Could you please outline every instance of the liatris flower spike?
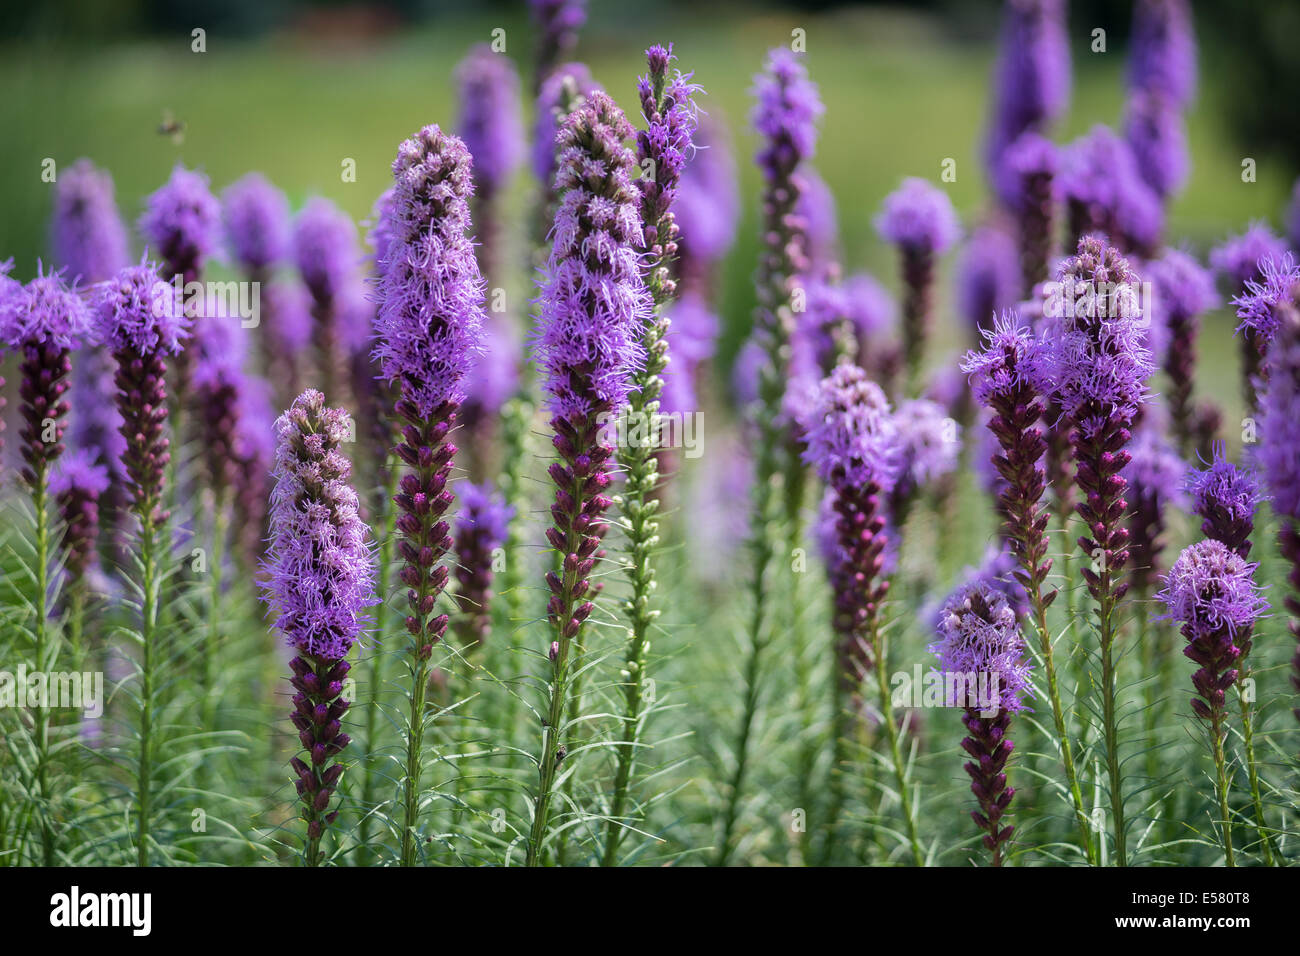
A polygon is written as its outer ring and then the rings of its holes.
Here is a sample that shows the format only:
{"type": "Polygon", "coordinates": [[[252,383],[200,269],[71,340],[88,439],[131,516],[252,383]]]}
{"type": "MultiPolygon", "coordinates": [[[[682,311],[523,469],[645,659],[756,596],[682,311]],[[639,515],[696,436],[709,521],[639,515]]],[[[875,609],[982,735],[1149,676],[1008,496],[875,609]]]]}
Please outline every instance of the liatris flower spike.
{"type": "Polygon", "coordinates": [[[296,756],[290,760],[307,830],[305,854],[306,865],[317,866],[325,860],[320,845],[325,829],[336,820],[338,811],[329,808],[344,768],[334,760],[350,741],[340,722],[351,703],[341,695],[350,666],[345,657],[366,628],[365,608],[375,603],[375,566],[366,526],[359,516],[357,495],[350,483],[351,464],[341,449],[351,438],[352,424],[345,410],[326,407],[322,393],[307,389],[275,423],[276,449],[270,517],[270,546],[264,569],[264,599],[276,616],[275,625],[298,655],[291,661],[294,709],[291,717],[307,759],[296,756]]]}
{"type": "Polygon", "coordinates": [[[547,538],[562,558],[561,566],[546,576],[550,595],[546,614],[552,630],[550,698],[544,726],[537,795],[527,854],[529,866],[542,862],[556,770],[565,753],[563,720],[568,702],[570,651],[574,641],[580,642],[596,591],[589,577],[601,555],[600,543],[608,528],[603,516],[611,502],[606,494],[612,450],[604,427],[608,418],[622,413],[632,387],[632,376],[646,361],[640,339],[651,312],[651,298],[642,276],[640,254],[644,240],[640,212],[641,194],[632,177],[635,156],[624,144],[633,131],[614,101],[601,92],[593,92],[584,105],[567,119],[561,133],[560,165],[555,184],[560,200],[553,235],[553,246],[539,292],[539,323],[534,336],[534,356],[542,373],[558,459],[548,470],[557,488],[547,538]]]}
{"type": "Polygon", "coordinates": [[[96,563],[96,548],[99,524],[99,499],[109,488],[109,472],[105,466],[96,462],[92,453],[79,449],[62,458],[55,466],[49,481],[49,496],[57,502],[64,529],[63,541],[64,567],[70,583],[78,583],[96,563]]]}
{"type": "Polygon", "coordinates": [[[64,396],[69,386],[68,376],[71,370],[70,354],[90,332],[89,316],[83,296],[65,283],[61,273],[40,274],[25,286],[11,291],[0,302],[0,344],[21,354],[20,405],[22,454],[25,465],[23,476],[38,495],[37,504],[43,503],[49,468],[62,452],[69,403],[64,396]],[[50,434],[47,423],[52,422],[54,431],[50,434]]]}
{"type": "Polygon", "coordinates": [[[1097,125],[1064,150],[1058,183],[1068,211],[1068,234],[1073,242],[1093,233],[1102,235],[1125,252],[1151,257],[1159,246],[1164,224],[1164,213],[1160,198],[1141,176],[1131,146],[1107,126],[1097,125]]]}
{"type": "Polygon", "coordinates": [[[491,589],[496,550],[505,545],[508,524],[515,512],[488,486],[464,482],[458,488],[462,506],[456,527],[456,575],[459,586],[456,595],[459,612],[458,628],[465,643],[482,644],[491,632],[491,589]]]}
{"type": "Polygon", "coordinates": [[[1135,89],[1165,97],[1175,106],[1185,107],[1192,101],[1196,86],[1196,47],[1189,0],[1139,0],[1135,5],[1129,67],[1129,81],[1135,89]]]}
{"type": "Polygon", "coordinates": [[[150,254],[161,258],[163,277],[169,281],[175,276],[181,276],[186,284],[198,280],[208,257],[220,247],[222,226],[220,202],[210,192],[208,176],[178,164],[174,169],[167,183],[148,197],[146,209],[140,218],[138,226],[148,245],[150,254]]]}
{"type": "Polygon", "coordinates": [[[1249,652],[1254,624],[1267,604],[1260,598],[1254,579],[1255,567],[1217,540],[1205,540],[1187,547],[1168,573],[1164,589],[1156,597],[1168,606],[1168,617],[1181,624],[1181,631],[1188,643],[1183,653],[1199,667],[1191,679],[1196,692],[1190,703],[1196,716],[1209,724],[1212,754],[1216,767],[1221,833],[1227,865],[1234,865],[1226,760],[1224,752],[1226,694],[1238,678],[1237,662],[1249,652]]]}
{"type": "Polygon", "coordinates": [[[1203,519],[1201,530],[1209,538],[1220,542],[1244,559],[1249,557],[1256,510],[1264,495],[1254,468],[1242,468],[1227,460],[1223,442],[1217,442],[1213,447],[1211,463],[1206,469],[1191,470],[1186,474],[1185,484],[1194,512],[1203,519]]]}
{"type": "Polygon", "coordinates": [[[1084,495],[1075,507],[1087,530],[1077,541],[1087,563],[1082,572],[1097,608],[1102,667],[1101,690],[1116,858],[1123,866],[1128,859],[1115,714],[1115,658],[1113,644],[1119,629],[1117,606],[1129,586],[1122,573],[1129,558],[1124,469],[1131,458],[1126,448],[1131,438],[1129,430],[1147,396],[1147,381],[1154,369],[1144,344],[1145,336],[1137,295],[1138,279],[1125,259],[1101,237],[1089,236],[1079,241],[1077,254],[1063,261],[1058,273],[1061,298],[1048,304],[1046,337],[1050,348],[1049,364],[1055,398],[1069,423],[1078,488],[1084,495]]]}
{"type": "Polygon", "coordinates": [[[222,194],[223,217],[227,247],[233,258],[253,281],[265,281],[271,268],[286,258],[290,251],[291,238],[289,205],[285,195],[261,174],[253,172],[246,175],[228,187],[222,194]]]}
{"type": "MultiPolygon", "coordinates": [[[[749,524],[753,558],[750,583],[755,604],[750,620],[749,658],[743,666],[751,682],[746,692],[750,701],[757,698],[762,655],[769,638],[767,577],[779,545],[773,527],[777,501],[774,477],[782,467],[787,435],[780,413],[786,386],[788,352],[793,322],[792,299],[797,284],[810,270],[807,225],[798,208],[807,183],[801,168],[815,151],[818,121],[824,110],[816,86],[809,80],[802,56],[782,47],[772,50],[753,88],[756,102],[751,121],[761,140],[755,158],[762,179],[761,244],[756,282],[757,305],[754,316],[753,355],[757,369],[755,479],[753,483],[753,515],[749,524]]],[[[724,808],[714,864],[726,865],[733,850],[734,829],[739,815],[750,755],[754,707],[743,707],[736,739],[735,764],[724,808]]]]}
{"type": "Polygon", "coordinates": [[[415,865],[426,689],[433,645],[440,641],[448,624],[448,614],[435,612],[450,571],[444,559],[453,544],[445,514],[455,498],[447,485],[457,447],[448,440],[465,396],[465,380],[482,349],[484,285],[468,234],[470,219],[468,200],[473,193],[471,159],[462,141],[431,124],[401,145],[393,164],[394,190],[389,217],[389,248],[379,288],[375,357],[397,398],[393,415],[402,435],[395,452],[407,469],[399,482],[397,527],[409,608],[405,624],[411,639],[412,671],[401,864],[415,865]]]}
{"type": "Polygon", "coordinates": [[[52,239],[56,262],[70,278],[86,285],[107,279],[130,262],[128,234],[115,203],[113,179],[106,171],[96,168],[88,159],[79,159],[60,174],[55,187],[52,239]]]}
{"type": "Polygon", "coordinates": [[[932,321],[935,259],[956,241],[960,232],[960,226],[951,202],[946,193],[921,178],[908,178],[900,188],[886,198],[882,211],[874,222],[882,238],[898,246],[904,289],[902,333],[907,392],[912,394],[919,388],[921,364],[932,321]]]}
{"type": "Polygon", "coordinates": [[[1165,394],[1171,418],[1171,430],[1179,453],[1189,458],[1196,449],[1198,412],[1193,403],[1193,380],[1196,364],[1196,344],[1200,323],[1200,315],[1218,303],[1212,274],[1187,253],[1170,249],[1147,265],[1147,277],[1155,293],[1151,303],[1149,319],[1150,328],[1160,328],[1164,346],[1163,354],[1155,356],[1162,366],[1169,381],[1165,394]]]}
{"type": "Polygon", "coordinates": [[[1005,5],[994,84],[993,111],[985,147],[985,156],[991,179],[998,194],[1007,206],[1014,207],[1021,190],[1015,173],[1008,170],[1005,164],[1006,149],[1028,132],[1040,132],[1067,107],[1070,90],[1070,51],[1064,0],[1014,0],[1005,5]]]}
{"type": "Polygon", "coordinates": [[[929,648],[938,658],[945,685],[945,705],[964,708],[963,722],[968,732],[961,745],[973,759],[965,765],[979,808],[970,815],[984,833],[983,844],[991,853],[991,865],[1000,867],[1015,827],[1002,825],[1015,790],[1007,786],[1007,762],[1015,747],[1008,736],[1012,714],[1025,709],[1025,697],[1030,693],[1029,668],[1015,613],[1003,594],[986,581],[978,580],[958,588],[942,606],[938,627],[939,640],[929,648]]]}
{"type": "Polygon", "coordinates": [[[1008,183],[1009,196],[1004,199],[1013,214],[1017,225],[1021,287],[1021,298],[1028,298],[1036,286],[1047,280],[1054,249],[1053,233],[1056,220],[1056,177],[1059,166],[1058,148],[1047,139],[1033,132],[1026,132],[1007,148],[1003,162],[1008,183]]]}
{"type": "Polygon", "coordinates": [[[978,344],[984,331],[992,329],[998,314],[1016,304],[1022,296],[1019,254],[1014,238],[998,224],[986,224],[975,229],[963,245],[957,273],[957,298],[959,311],[969,330],[970,338],[978,344]]]}
{"type": "Polygon", "coordinates": [[[1047,481],[1043,461],[1048,447],[1041,422],[1045,414],[1050,381],[1044,343],[1031,333],[1014,311],[1002,314],[982,351],[968,353],[961,368],[968,373],[976,402],[991,412],[986,426],[998,444],[992,460],[1000,481],[1000,509],[1004,519],[1004,536],[1020,568],[1015,578],[1026,590],[1042,657],[1056,735],[1084,854],[1091,863],[1095,858],[1091,826],[1083,801],[1057,682],[1052,635],[1046,614],[1058,591],[1045,583],[1052,566],[1047,528],[1051,511],[1042,503],[1047,481]]]}
{"type": "Polygon", "coordinates": [[[1131,558],[1130,585],[1142,596],[1151,595],[1153,582],[1162,569],[1161,556],[1164,546],[1163,535],[1167,524],[1166,509],[1186,505],[1183,488],[1188,466],[1165,439],[1166,425],[1162,415],[1156,416],[1154,407],[1149,409],[1129,448],[1131,460],[1122,473],[1129,486],[1126,496],[1131,508],[1128,518],[1130,536],[1129,547],[1131,558]]]}
{"type": "Polygon", "coordinates": [[[97,288],[93,317],[98,336],[112,353],[117,364],[117,403],[127,441],[124,457],[126,491],[139,524],[139,558],[141,569],[140,686],[138,696],[140,710],[135,783],[137,830],[135,836],[137,865],[148,866],[152,855],[155,782],[153,775],[155,740],[153,724],[159,673],[157,638],[162,573],[160,532],[169,515],[162,507],[165,475],[170,458],[170,443],[166,433],[168,414],[166,382],[167,357],[180,354],[188,331],[188,320],[177,290],[146,262],[127,268],[97,288]]]}
{"type": "MultiPolygon", "coordinates": [[[[1286,243],[1264,223],[1253,223],[1244,233],[1230,238],[1210,252],[1210,265],[1226,279],[1231,296],[1249,298],[1259,290],[1251,288],[1251,283],[1268,288],[1265,270],[1270,263],[1280,262],[1287,253],[1286,243]]],[[[1256,408],[1258,396],[1257,380],[1263,369],[1273,322],[1268,316],[1272,310],[1263,310],[1256,315],[1249,309],[1239,330],[1241,357],[1241,385],[1244,404],[1248,412],[1256,408]]]]}
{"type": "Polygon", "coordinates": [[[333,203],[322,197],[313,197],[298,214],[293,227],[292,253],[301,278],[311,296],[314,333],[320,371],[320,383],[325,394],[334,395],[343,377],[342,367],[345,313],[349,299],[360,281],[358,270],[362,260],[355,222],[333,203]]]}

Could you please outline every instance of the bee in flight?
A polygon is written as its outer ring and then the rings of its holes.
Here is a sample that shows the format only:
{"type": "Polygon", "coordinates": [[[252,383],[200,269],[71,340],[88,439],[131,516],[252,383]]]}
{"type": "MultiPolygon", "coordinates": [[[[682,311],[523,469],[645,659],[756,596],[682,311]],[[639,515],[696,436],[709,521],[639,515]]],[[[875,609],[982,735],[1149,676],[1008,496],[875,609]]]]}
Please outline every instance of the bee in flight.
{"type": "Polygon", "coordinates": [[[164,110],[162,120],[157,130],[160,135],[168,136],[174,145],[180,145],[184,140],[185,123],[176,119],[170,110],[164,110]]]}

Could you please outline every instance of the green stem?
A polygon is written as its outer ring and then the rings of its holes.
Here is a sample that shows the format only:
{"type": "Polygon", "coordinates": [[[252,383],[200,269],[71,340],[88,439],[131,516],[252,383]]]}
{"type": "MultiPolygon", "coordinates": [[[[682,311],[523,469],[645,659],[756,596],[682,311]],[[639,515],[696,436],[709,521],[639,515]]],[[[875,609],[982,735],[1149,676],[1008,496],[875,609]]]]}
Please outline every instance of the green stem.
{"type": "MultiPolygon", "coordinates": [[[[49,652],[48,605],[49,571],[48,567],[50,543],[47,495],[47,465],[43,455],[38,455],[33,463],[34,479],[32,497],[36,521],[36,579],[37,591],[35,597],[36,622],[34,631],[36,664],[38,669],[48,672],[46,657],[49,652]]],[[[56,865],[55,835],[49,806],[50,714],[43,701],[35,707],[34,726],[36,742],[36,782],[41,821],[41,837],[44,866],[56,865]]]]}
{"type": "Polygon", "coordinates": [[[1247,699],[1242,685],[1250,676],[1250,668],[1244,667],[1242,678],[1237,681],[1237,688],[1243,728],[1243,737],[1251,796],[1262,853],[1267,866],[1275,866],[1272,842],[1268,829],[1260,792],[1256,757],[1253,739],[1253,708],[1247,699]]]}
{"type": "Polygon", "coordinates": [[[390,459],[387,470],[388,480],[385,486],[383,535],[379,550],[379,594],[384,597],[375,608],[375,645],[369,660],[370,682],[365,721],[365,736],[367,757],[363,764],[359,848],[363,854],[370,854],[369,845],[376,799],[377,778],[374,763],[379,724],[380,698],[385,677],[386,654],[383,650],[388,616],[388,597],[392,581],[393,545],[395,532],[396,510],[390,504],[397,490],[398,470],[396,463],[390,459]]]}
{"type": "Polygon", "coordinates": [[[1224,713],[1222,707],[1216,707],[1213,711],[1211,721],[1212,751],[1216,769],[1216,786],[1225,863],[1226,867],[1235,867],[1235,863],[1228,798],[1229,787],[1224,746],[1224,713]]]}
{"type": "Polygon", "coordinates": [[[1122,784],[1118,751],[1116,710],[1117,682],[1113,647],[1116,636],[1113,625],[1114,602],[1109,568],[1100,574],[1102,598],[1099,604],[1102,671],[1103,723],[1115,849],[1116,865],[1123,867],[1128,865],[1122,784]]]}
{"type": "Polygon", "coordinates": [[[137,866],[149,866],[150,817],[151,813],[152,739],[156,626],[159,603],[159,584],[156,530],[153,523],[154,501],[143,502],[137,513],[141,524],[142,601],[141,645],[142,649],[141,676],[141,707],[139,731],[139,754],[136,779],[138,820],[137,841],[137,866]]]}
{"type": "Polygon", "coordinates": [[[218,710],[217,706],[216,679],[221,637],[222,611],[223,566],[228,523],[226,508],[227,496],[223,493],[217,493],[214,499],[211,527],[210,590],[204,639],[202,675],[202,709],[203,717],[202,726],[205,731],[214,731],[218,710]]]}
{"type": "Polygon", "coordinates": [[[920,844],[906,771],[901,752],[899,730],[895,721],[889,684],[888,665],[888,641],[877,622],[872,620],[870,633],[874,659],[873,667],[877,677],[878,701],[888,741],[908,839],[916,866],[925,866],[925,857],[920,844]]]}

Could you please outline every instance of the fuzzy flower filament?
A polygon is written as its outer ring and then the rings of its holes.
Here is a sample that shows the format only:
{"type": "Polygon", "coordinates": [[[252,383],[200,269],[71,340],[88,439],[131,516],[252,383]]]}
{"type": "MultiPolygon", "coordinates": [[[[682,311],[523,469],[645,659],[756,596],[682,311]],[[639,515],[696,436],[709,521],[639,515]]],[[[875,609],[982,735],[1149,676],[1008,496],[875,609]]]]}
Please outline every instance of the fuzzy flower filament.
{"type": "Polygon", "coordinates": [[[359,499],[350,482],[351,464],[340,448],[350,440],[352,425],[346,411],[327,407],[322,393],[308,389],[275,424],[276,454],[270,517],[271,543],[265,565],[264,599],[276,615],[275,625],[297,654],[290,663],[294,693],[291,718],[307,759],[295,755],[290,762],[306,828],[305,863],[316,867],[324,860],[320,844],[325,829],[336,821],[338,811],[329,807],[344,768],[335,760],[350,741],[340,722],[351,704],[343,695],[343,684],[350,667],[346,657],[366,626],[365,609],[374,603],[374,564],[367,527],[359,516],[359,499]]]}

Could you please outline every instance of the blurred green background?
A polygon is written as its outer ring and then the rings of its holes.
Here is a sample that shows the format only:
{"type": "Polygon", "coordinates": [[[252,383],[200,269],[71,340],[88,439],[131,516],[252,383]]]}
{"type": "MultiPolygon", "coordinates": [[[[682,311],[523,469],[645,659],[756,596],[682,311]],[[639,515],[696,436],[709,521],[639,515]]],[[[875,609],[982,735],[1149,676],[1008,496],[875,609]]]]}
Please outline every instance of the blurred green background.
{"type": "MultiPolygon", "coordinates": [[[[42,162],[51,157],[61,168],[83,154],[113,172],[123,213],[132,221],[176,161],[205,169],[218,191],[247,170],[260,169],[286,190],[296,206],[314,192],[329,196],[361,221],[385,186],[397,142],[425,123],[455,124],[452,71],[464,52],[500,26],[526,79],[534,45],[525,4],[292,4],[280,3],[187,4],[126,2],[48,4],[6,18],[0,36],[0,209],[0,257],[16,257],[15,275],[26,278],[45,251],[52,187],[41,180],[42,162]],[[186,125],[180,145],[157,131],[165,111],[186,125]],[[206,53],[191,53],[191,29],[206,29],[206,53]],[[356,160],[356,183],[342,182],[341,163],[356,160]]],[[[705,109],[728,120],[740,159],[745,217],[726,270],[724,359],[733,352],[749,321],[749,279],[755,256],[756,176],[748,159],[755,144],[746,127],[751,79],[769,47],[789,42],[792,28],[806,30],[809,68],[828,105],[816,163],[836,194],[847,269],[869,268],[894,285],[891,252],[876,238],[871,221],[883,198],[907,174],[937,179],[944,158],[957,160],[957,181],[946,186],[967,223],[977,221],[987,197],[979,156],[1000,8],[993,2],[782,7],[759,4],[624,4],[595,0],[577,50],[604,86],[630,108],[645,46],[672,40],[681,62],[708,91],[705,109]]],[[[1286,115],[1300,99],[1290,55],[1272,55],[1295,22],[1295,3],[1197,4],[1201,52],[1201,95],[1187,122],[1195,167],[1188,185],[1172,205],[1169,236],[1199,252],[1255,218],[1279,224],[1297,167],[1295,128],[1286,115]],[[1258,182],[1242,183],[1241,161],[1246,155],[1258,161],[1258,182]],[[1256,84],[1254,97],[1242,94],[1242,84],[1256,84]]],[[[1122,114],[1129,2],[1072,4],[1074,87],[1070,113],[1056,133],[1061,141],[1122,114]],[[1088,50],[1093,27],[1107,30],[1107,53],[1088,50]]],[[[521,219],[534,185],[522,173],[511,200],[521,219]]]]}

